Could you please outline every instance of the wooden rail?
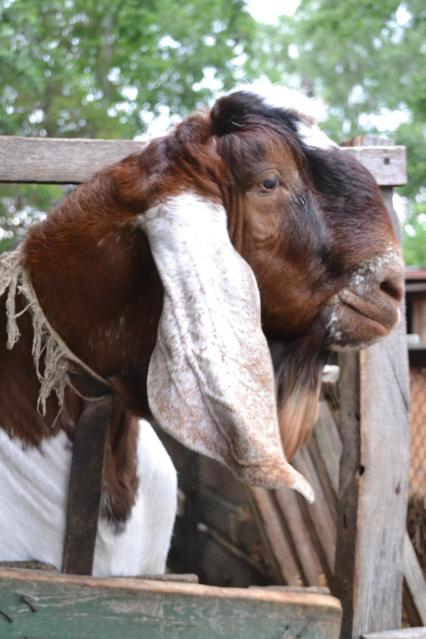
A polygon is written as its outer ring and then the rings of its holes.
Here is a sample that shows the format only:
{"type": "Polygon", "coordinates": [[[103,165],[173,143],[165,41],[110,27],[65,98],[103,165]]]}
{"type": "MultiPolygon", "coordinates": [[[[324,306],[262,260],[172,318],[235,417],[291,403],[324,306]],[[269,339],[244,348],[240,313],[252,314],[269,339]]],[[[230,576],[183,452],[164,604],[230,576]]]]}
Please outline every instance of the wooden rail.
{"type": "MultiPolygon", "coordinates": [[[[145,142],[120,140],[97,140],[77,139],[31,138],[8,136],[0,136],[0,182],[77,184],[87,179],[102,167],[120,160],[132,153],[140,151],[145,142]]],[[[406,183],[406,166],[405,147],[399,146],[387,147],[342,147],[343,152],[352,154],[371,171],[380,186],[398,186],[406,183]]]]}
{"type": "Polygon", "coordinates": [[[172,639],[179,636],[188,639],[213,639],[220,637],[227,639],[275,639],[279,637],[298,637],[302,639],[338,639],[341,611],[340,603],[329,595],[286,591],[281,592],[265,589],[226,589],[192,584],[154,581],[132,578],[97,579],[96,578],[0,568],[0,636],[4,639],[17,639],[43,637],[110,639],[121,637],[128,639],[172,639]]]}

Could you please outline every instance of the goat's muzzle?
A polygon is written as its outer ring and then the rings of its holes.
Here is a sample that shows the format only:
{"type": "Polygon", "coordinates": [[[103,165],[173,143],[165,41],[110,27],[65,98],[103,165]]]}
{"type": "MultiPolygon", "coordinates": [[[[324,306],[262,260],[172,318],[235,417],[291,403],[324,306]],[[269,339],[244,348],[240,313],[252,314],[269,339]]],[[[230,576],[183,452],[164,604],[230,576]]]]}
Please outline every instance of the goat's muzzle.
{"type": "Polygon", "coordinates": [[[404,266],[398,250],[391,248],[377,258],[366,262],[352,274],[347,285],[338,292],[333,298],[327,326],[328,340],[332,348],[355,347],[365,346],[390,333],[400,319],[401,315],[400,306],[404,293],[404,266]]]}

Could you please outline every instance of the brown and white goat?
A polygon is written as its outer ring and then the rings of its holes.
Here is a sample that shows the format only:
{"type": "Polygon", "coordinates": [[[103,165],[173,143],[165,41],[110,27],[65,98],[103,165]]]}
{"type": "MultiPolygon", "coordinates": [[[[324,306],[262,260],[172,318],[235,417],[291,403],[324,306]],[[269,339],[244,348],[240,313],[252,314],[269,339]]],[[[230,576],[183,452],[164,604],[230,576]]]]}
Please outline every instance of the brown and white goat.
{"type": "Polygon", "coordinates": [[[94,571],[97,575],[163,572],[176,509],[176,476],[171,462],[150,425],[139,418],[152,419],[189,447],[223,461],[243,480],[272,488],[286,483],[311,498],[310,488],[285,459],[279,435],[289,458],[311,430],[321,370],[328,349],[366,345],[387,334],[397,322],[402,290],[402,266],[397,242],[378,188],[369,172],[317,132],[311,121],[291,109],[272,106],[255,94],[240,91],[220,99],[211,111],[190,116],[165,137],[154,140],[141,151],[101,171],[71,194],[47,219],[33,227],[16,255],[3,259],[1,312],[0,407],[0,559],[38,559],[60,567],[65,520],[65,508],[74,426],[82,410],[84,391],[69,384],[69,370],[83,368],[108,382],[124,409],[110,426],[103,501],[96,546],[94,571]]]}

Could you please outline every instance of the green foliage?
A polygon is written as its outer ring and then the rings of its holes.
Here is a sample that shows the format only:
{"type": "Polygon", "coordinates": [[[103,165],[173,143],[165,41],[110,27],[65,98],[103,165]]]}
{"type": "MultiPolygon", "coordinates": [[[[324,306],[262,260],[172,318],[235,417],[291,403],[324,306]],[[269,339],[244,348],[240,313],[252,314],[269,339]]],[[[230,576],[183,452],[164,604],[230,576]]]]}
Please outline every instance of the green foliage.
{"type": "Polygon", "coordinates": [[[409,183],[401,192],[408,198],[410,227],[419,233],[407,241],[407,260],[416,259],[426,266],[422,223],[413,223],[425,201],[426,175],[426,7],[424,0],[383,0],[379,3],[368,0],[302,0],[298,10],[291,20],[283,16],[278,29],[265,26],[258,45],[259,51],[254,68],[256,72],[264,71],[274,81],[285,78],[296,83],[310,94],[322,97],[329,107],[329,115],[324,127],[333,138],[339,139],[376,132],[379,122],[377,116],[396,111],[408,121],[387,132],[393,134],[396,142],[407,146],[409,165],[409,183]],[[413,247],[417,242],[419,246],[414,254],[413,247]]]}
{"type": "MultiPolygon", "coordinates": [[[[255,23],[245,10],[243,0],[116,0],[0,0],[0,134],[59,137],[130,138],[142,133],[161,105],[169,107],[170,115],[184,114],[205,102],[211,92],[204,77],[214,78],[219,87],[231,88],[239,71],[234,61],[239,55],[250,52],[255,23]]],[[[19,188],[19,196],[16,188],[0,188],[0,227],[7,233],[0,246],[0,251],[13,235],[19,238],[28,223],[49,206],[58,196],[58,188],[40,186],[19,188]]]]}
{"type": "Polygon", "coordinates": [[[28,226],[35,221],[42,218],[47,210],[63,197],[63,189],[57,186],[23,185],[2,185],[0,191],[0,253],[5,250],[12,248],[22,239],[28,226]]]}
{"type": "Polygon", "coordinates": [[[403,237],[405,257],[407,264],[420,267],[426,266],[426,196],[423,200],[411,202],[410,211],[405,221],[403,229],[403,237]]]}
{"type": "Polygon", "coordinates": [[[3,71],[0,89],[0,129],[3,133],[33,135],[125,138],[143,132],[147,125],[142,114],[149,112],[156,113],[159,105],[168,105],[172,114],[182,114],[205,101],[209,91],[203,84],[206,69],[211,69],[226,88],[232,85],[235,74],[234,58],[244,51],[249,51],[255,22],[244,10],[244,0],[183,0],[177,3],[166,0],[124,0],[113,2],[106,0],[18,0],[3,1],[0,11],[0,67],[3,71]]]}

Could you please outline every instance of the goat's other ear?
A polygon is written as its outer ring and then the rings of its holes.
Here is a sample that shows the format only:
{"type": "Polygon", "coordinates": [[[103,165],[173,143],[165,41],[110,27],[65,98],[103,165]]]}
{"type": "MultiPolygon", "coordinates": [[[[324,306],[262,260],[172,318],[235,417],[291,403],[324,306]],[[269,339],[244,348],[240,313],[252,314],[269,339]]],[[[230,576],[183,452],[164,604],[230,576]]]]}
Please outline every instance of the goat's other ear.
{"type": "Polygon", "coordinates": [[[254,94],[243,91],[238,91],[217,100],[210,113],[213,134],[217,136],[221,136],[231,132],[240,130],[246,125],[247,117],[263,110],[263,102],[261,98],[254,94]]]}
{"type": "Polygon", "coordinates": [[[313,500],[313,491],[306,481],[286,460],[279,436],[272,364],[266,340],[261,330],[259,294],[254,276],[249,266],[234,249],[228,235],[226,213],[223,206],[189,192],[162,201],[145,213],[142,220],[164,288],[163,310],[159,325],[157,340],[150,362],[148,376],[148,399],[151,411],[161,427],[189,448],[218,460],[228,466],[238,478],[251,484],[272,488],[286,485],[298,490],[309,500],[313,500]]]}

